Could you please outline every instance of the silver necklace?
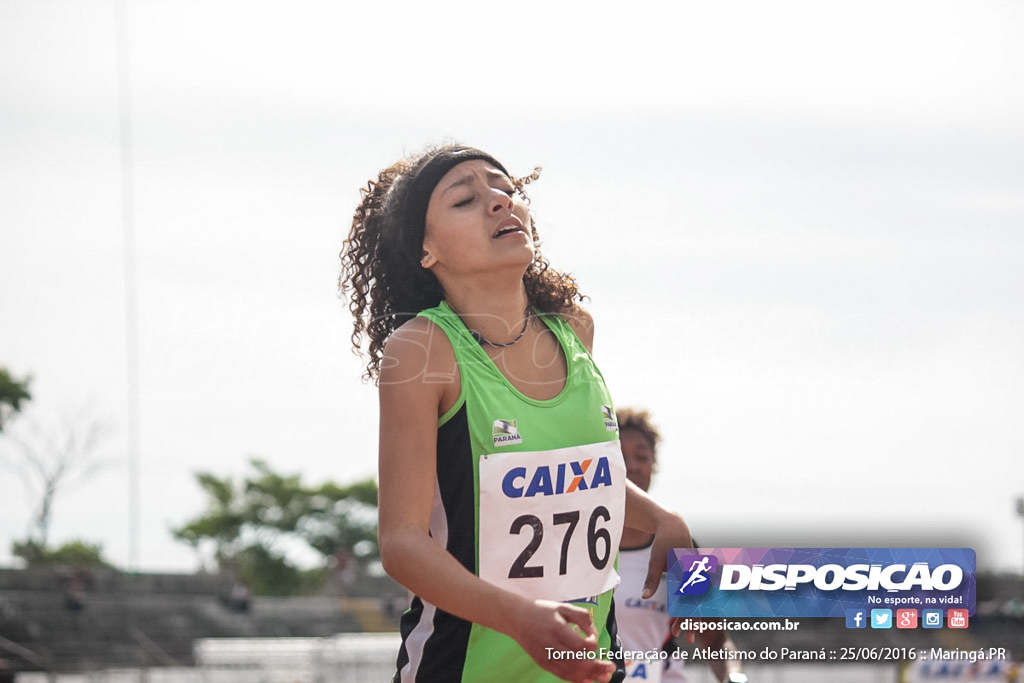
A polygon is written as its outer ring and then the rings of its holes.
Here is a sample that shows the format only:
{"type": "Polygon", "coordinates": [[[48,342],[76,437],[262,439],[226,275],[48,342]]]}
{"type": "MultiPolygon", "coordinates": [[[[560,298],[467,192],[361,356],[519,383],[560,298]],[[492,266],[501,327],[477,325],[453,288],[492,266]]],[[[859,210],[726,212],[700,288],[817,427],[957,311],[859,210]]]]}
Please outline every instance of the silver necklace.
{"type": "MultiPolygon", "coordinates": [[[[504,343],[494,342],[485,338],[478,332],[466,326],[468,331],[475,341],[482,346],[487,345],[496,348],[505,348],[513,346],[523,338],[528,328],[532,315],[532,311],[527,308],[523,326],[520,332],[512,341],[504,343]]],[[[448,306],[462,321],[465,326],[465,322],[461,315],[448,302],[448,306]]]]}

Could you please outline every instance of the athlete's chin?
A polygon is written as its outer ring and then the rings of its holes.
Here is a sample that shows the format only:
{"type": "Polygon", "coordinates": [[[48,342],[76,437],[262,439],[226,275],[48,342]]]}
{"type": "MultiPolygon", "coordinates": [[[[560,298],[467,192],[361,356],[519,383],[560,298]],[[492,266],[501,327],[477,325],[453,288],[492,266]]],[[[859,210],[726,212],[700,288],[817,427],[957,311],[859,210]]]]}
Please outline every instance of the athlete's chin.
{"type": "Polygon", "coordinates": [[[524,272],[532,262],[534,260],[535,252],[531,244],[529,248],[523,247],[524,248],[504,249],[495,255],[494,264],[494,268],[498,269],[511,268],[516,268],[520,269],[524,272]]]}

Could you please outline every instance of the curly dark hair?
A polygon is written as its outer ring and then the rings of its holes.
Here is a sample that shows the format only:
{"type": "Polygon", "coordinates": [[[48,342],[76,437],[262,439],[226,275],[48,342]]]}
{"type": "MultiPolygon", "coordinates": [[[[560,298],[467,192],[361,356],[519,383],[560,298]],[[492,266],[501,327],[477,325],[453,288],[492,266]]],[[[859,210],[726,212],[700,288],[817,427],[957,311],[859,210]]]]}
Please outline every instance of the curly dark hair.
{"type": "MultiPolygon", "coordinates": [[[[355,211],[350,232],[340,256],[342,265],[339,286],[342,297],[349,298],[348,307],[354,318],[354,328],[351,338],[354,352],[362,356],[363,335],[369,338],[367,353],[369,359],[363,379],[377,382],[384,346],[394,330],[423,310],[439,305],[444,297],[443,289],[432,272],[420,266],[423,239],[406,223],[405,204],[417,174],[436,156],[460,149],[462,145],[446,145],[430,148],[423,154],[401,160],[383,170],[360,191],[361,200],[355,211]]],[[[540,311],[568,316],[576,312],[583,298],[572,275],[552,269],[540,251],[540,242],[536,226],[531,225],[535,254],[523,277],[528,303],[540,311]]],[[[531,176],[511,179],[518,192],[528,202],[524,186],[537,177],[536,170],[531,176]]]]}
{"type": "Polygon", "coordinates": [[[649,443],[656,462],[657,458],[657,447],[661,437],[658,429],[654,424],[647,410],[624,407],[616,409],[616,419],[620,433],[625,430],[630,429],[637,430],[646,438],[649,443]]]}

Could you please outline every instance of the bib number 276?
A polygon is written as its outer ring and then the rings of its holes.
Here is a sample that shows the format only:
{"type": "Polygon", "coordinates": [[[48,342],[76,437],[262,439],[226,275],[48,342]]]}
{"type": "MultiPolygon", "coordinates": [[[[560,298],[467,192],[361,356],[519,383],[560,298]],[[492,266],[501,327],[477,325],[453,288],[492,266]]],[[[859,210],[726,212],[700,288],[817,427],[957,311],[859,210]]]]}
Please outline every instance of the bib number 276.
{"type": "MultiPolygon", "coordinates": [[[[530,514],[524,514],[514,519],[509,530],[510,535],[520,535],[523,530],[528,527],[532,529],[532,538],[510,567],[508,579],[544,577],[545,566],[540,565],[529,565],[528,563],[543,543],[545,534],[544,522],[537,516],[530,514]]],[[[607,528],[597,526],[601,522],[610,522],[611,515],[605,506],[599,504],[591,514],[588,524],[586,541],[590,562],[595,569],[600,570],[605,568],[611,556],[611,536],[607,528]]],[[[566,575],[570,543],[582,515],[578,509],[569,512],[553,513],[551,527],[565,527],[561,540],[561,548],[559,558],[559,575],[566,575]]]]}

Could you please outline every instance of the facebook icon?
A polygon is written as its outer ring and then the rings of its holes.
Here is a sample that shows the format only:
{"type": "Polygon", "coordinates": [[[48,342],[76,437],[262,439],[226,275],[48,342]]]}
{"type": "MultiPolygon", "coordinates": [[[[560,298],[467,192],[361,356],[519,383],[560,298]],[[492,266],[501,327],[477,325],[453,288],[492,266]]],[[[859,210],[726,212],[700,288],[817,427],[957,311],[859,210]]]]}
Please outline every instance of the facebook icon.
{"type": "Polygon", "coordinates": [[[866,628],[866,621],[867,623],[866,612],[864,609],[846,609],[846,627],[849,628],[861,629],[866,628]]]}

